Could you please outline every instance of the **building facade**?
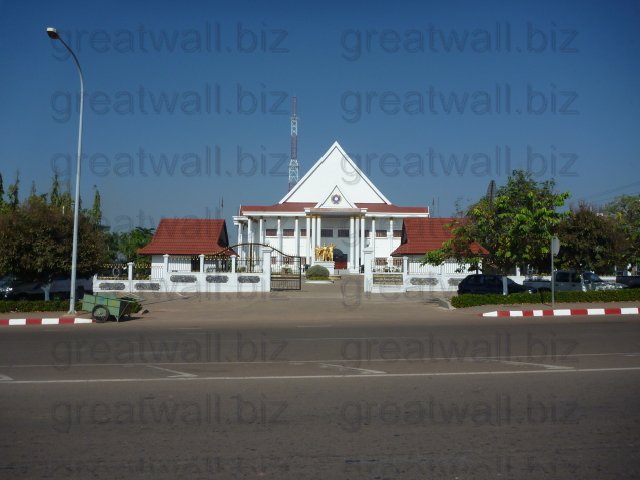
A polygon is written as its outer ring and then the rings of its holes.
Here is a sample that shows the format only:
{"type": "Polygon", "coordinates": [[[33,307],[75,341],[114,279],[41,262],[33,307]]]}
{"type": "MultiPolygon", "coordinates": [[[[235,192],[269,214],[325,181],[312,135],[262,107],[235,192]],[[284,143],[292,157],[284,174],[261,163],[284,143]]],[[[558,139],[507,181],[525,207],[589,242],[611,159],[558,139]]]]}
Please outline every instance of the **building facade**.
{"type": "MultiPolygon", "coordinates": [[[[333,245],[335,268],[354,273],[360,272],[364,261],[364,250],[371,247],[376,264],[389,264],[393,261],[391,255],[401,244],[403,220],[407,218],[429,218],[428,207],[403,207],[392,204],[378,189],[336,141],[329,149],[279,202],[273,205],[244,205],[240,207],[239,214],[233,218],[238,244],[255,243],[266,244],[288,255],[300,256],[308,266],[316,263],[316,247],[333,245]]],[[[241,259],[254,254],[246,247],[238,247],[238,253],[241,259]]]]}

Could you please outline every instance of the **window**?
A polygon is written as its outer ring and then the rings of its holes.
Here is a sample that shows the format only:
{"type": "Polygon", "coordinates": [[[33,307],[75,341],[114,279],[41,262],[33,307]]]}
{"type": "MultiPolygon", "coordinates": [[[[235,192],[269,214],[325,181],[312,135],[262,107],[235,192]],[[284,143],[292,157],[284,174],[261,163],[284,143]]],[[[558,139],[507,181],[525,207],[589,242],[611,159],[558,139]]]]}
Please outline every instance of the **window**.
{"type": "Polygon", "coordinates": [[[402,236],[402,230],[393,230],[393,237],[396,238],[401,238],[402,236]]]}
{"type": "Polygon", "coordinates": [[[323,229],[325,228],[321,229],[321,237],[333,237],[333,229],[323,229]]]}
{"type": "Polygon", "coordinates": [[[277,229],[266,229],[266,236],[277,236],[277,229]]]}
{"type": "Polygon", "coordinates": [[[385,230],[376,230],[376,237],[379,238],[383,238],[387,237],[387,231],[385,230]]]}
{"type": "Polygon", "coordinates": [[[370,231],[369,229],[365,229],[365,237],[367,237],[367,239],[370,235],[370,231]]]}
{"type": "Polygon", "coordinates": [[[300,235],[301,237],[305,237],[307,234],[306,228],[304,228],[300,230],[300,235]]]}
{"type": "Polygon", "coordinates": [[[349,230],[347,229],[338,229],[338,237],[343,238],[348,238],[349,236],[349,230]]]}
{"type": "Polygon", "coordinates": [[[286,237],[293,237],[294,235],[294,229],[284,229],[283,232],[283,236],[286,237]]]}

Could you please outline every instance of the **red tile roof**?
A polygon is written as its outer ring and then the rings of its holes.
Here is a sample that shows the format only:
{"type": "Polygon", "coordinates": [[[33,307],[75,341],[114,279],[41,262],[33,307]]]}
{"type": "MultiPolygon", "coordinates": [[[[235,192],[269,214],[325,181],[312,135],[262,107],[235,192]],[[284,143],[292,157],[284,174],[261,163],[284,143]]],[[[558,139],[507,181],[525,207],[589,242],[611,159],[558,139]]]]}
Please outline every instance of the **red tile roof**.
{"type": "Polygon", "coordinates": [[[161,219],[155,234],[150,244],[138,250],[139,254],[145,255],[162,254],[185,255],[214,254],[222,252],[228,245],[228,238],[225,220],[219,219],[161,219]]]}
{"type": "MultiPolygon", "coordinates": [[[[442,247],[443,243],[453,237],[449,226],[457,219],[453,218],[404,218],[401,245],[390,255],[394,256],[413,255],[423,255],[427,252],[437,250],[442,247]]],[[[486,249],[475,243],[470,248],[475,253],[487,253],[486,249]]]]}
{"type": "MultiPolygon", "coordinates": [[[[316,203],[300,202],[287,202],[268,206],[241,206],[240,213],[244,214],[248,212],[298,212],[303,213],[305,208],[311,208],[315,207],[316,203]]],[[[377,213],[428,213],[428,207],[404,207],[391,204],[379,203],[361,203],[354,205],[358,208],[367,208],[368,212],[377,213]]]]}
{"type": "Polygon", "coordinates": [[[399,206],[391,204],[371,203],[359,203],[356,205],[360,208],[367,208],[368,212],[395,213],[422,213],[426,214],[429,212],[428,207],[407,207],[399,206]]]}

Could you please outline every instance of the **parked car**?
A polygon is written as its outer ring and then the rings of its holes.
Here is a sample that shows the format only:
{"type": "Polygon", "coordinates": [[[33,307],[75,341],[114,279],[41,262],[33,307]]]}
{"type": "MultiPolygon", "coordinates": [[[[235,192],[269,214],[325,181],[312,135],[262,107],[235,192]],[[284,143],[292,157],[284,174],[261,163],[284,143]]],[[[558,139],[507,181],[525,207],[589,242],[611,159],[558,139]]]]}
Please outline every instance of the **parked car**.
{"type": "MultiPolygon", "coordinates": [[[[576,271],[570,270],[559,270],[555,272],[555,283],[554,287],[556,291],[580,291],[603,290],[612,290],[626,288],[626,285],[619,283],[603,280],[596,274],[592,272],[584,272],[581,274],[576,271]]],[[[523,281],[524,285],[528,287],[547,291],[551,291],[551,282],[550,277],[534,277],[523,281]]]]}
{"type": "MultiPolygon", "coordinates": [[[[43,300],[45,296],[43,288],[45,284],[38,282],[22,280],[14,276],[0,277],[0,299],[13,300],[43,300]]],[[[50,298],[70,298],[70,277],[66,276],[56,276],[52,278],[50,285],[50,298]]],[[[92,278],[77,277],[76,282],[76,297],[81,298],[85,292],[92,293],[93,283],[92,278]]]]}
{"type": "Polygon", "coordinates": [[[6,276],[4,277],[0,277],[0,299],[9,300],[29,300],[43,298],[43,293],[38,282],[26,281],[21,280],[13,276],[6,276]]]}
{"type": "MultiPolygon", "coordinates": [[[[477,294],[503,294],[503,281],[504,275],[480,274],[472,274],[463,279],[458,286],[458,294],[472,293],[477,294]]],[[[507,283],[507,290],[509,294],[524,292],[533,293],[536,289],[523,286],[506,277],[507,283]]]]}

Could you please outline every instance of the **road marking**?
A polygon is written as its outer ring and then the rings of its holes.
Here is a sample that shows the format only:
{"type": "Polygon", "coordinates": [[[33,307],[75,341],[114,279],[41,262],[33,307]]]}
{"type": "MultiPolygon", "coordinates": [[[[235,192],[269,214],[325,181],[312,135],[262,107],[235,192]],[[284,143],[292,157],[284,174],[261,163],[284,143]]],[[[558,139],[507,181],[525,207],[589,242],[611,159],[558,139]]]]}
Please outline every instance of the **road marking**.
{"type": "MultiPolygon", "coordinates": [[[[497,361],[511,361],[522,362],[518,359],[531,359],[552,357],[552,355],[519,355],[512,354],[504,356],[468,357],[457,357],[453,355],[449,357],[400,358],[393,359],[367,358],[360,359],[356,358],[323,359],[309,360],[277,360],[269,361],[265,360],[241,361],[214,360],[206,362],[193,362],[153,361],[154,365],[198,365],[221,364],[229,365],[238,364],[281,364],[289,362],[310,363],[329,363],[352,362],[360,363],[379,362],[409,362],[413,363],[431,361],[474,361],[479,362],[492,360],[497,361]]],[[[147,362],[90,363],[89,363],[62,362],[50,364],[1,364],[0,368],[47,368],[54,367],[59,368],[82,367],[140,366],[145,366],[151,364],[147,362]]],[[[562,361],[568,358],[601,356],[612,356],[633,357],[640,356],[640,352],[614,352],[610,353],[592,353],[557,355],[562,361]]],[[[137,356],[144,353],[153,354],[153,350],[137,352],[132,356],[137,356]]]]}
{"type": "Polygon", "coordinates": [[[336,368],[342,371],[348,370],[349,371],[356,371],[361,372],[364,374],[384,374],[387,372],[377,370],[373,370],[360,368],[346,366],[337,364],[325,363],[318,363],[321,367],[326,368],[336,368]]]}
{"type": "Polygon", "coordinates": [[[322,328],[333,327],[333,325],[327,324],[323,325],[297,325],[296,328],[322,328]]]}
{"type": "Polygon", "coordinates": [[[167,372],[177,374],[169,376],[169,378],[184,378],[197,377],[197,375],[191,374],[188,373],[161,367],[154,365],[146,365],[146,366],[167,372]]]}
{"type": "Polygon", "coordinates": [[[14,379],[8,375],[0,374],[0,381],[13,381],[14,379]]]}
{"type": "Polygon", "coordinates": [[[496,360],[500,363],[511,365],[516,365],[533,366],[542,367],[548,369],[574,369],[574,367],[561,366],[557,365],[546,364],[538,363],[526,362],[518,361],[496,360]]]}
{"type": "Polygon", "coordinates": [[[612,372],[639,371],[640,367],[615,367],[612,368],[574,369],[552,370],[547,369],[523,371],[490,371],[468,372],[442,372],[420,373],[391,373],[364,375],[360,374],[328,375],[294,375],[288,376],[284,375],[258,376],[240,376],[236,377],[230,376],[199,377],[195,376],[185,377],[133,378],[98,379],[71,379],[49,380],[14,380],[4,385],[29,384],[59,384],[82,383],[120,383],[143,382],[182,381],[226,381],[241,380],[246,381],[263,380],[298,380],[367,378],[368,379],[378,378],[429,377],[470,376],[513,375],[538,374],[573,373],[591,373],[612,372]]]}

